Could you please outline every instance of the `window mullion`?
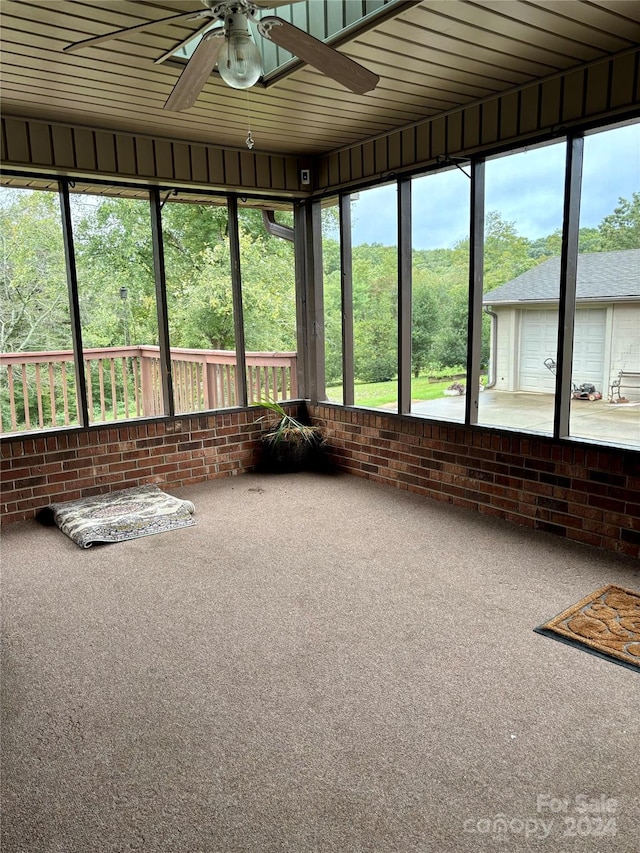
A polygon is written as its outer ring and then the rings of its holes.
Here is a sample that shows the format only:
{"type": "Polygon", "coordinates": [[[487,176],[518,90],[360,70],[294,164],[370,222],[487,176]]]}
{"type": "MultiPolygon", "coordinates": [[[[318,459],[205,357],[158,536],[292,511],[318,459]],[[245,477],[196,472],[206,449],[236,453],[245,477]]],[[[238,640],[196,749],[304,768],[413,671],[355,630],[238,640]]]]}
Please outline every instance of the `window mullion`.
{"type": "Polygon", "coordinates": [[[568,437],[570,431],[570,416],[572,377],[573,347],[579,242],[580,207],[584,141],[582,137],[569,137],[567,144],[567,153],[564,194],[563,230],[560,266],[560,280],[558,342],[554,418],[554,438],[568,437]]]}
{"type": "Polygon", "coordinates": [[[406,414],[411,412],[411,389],[412,351],[411,347],[412,327],[412,215],[411,179],[404,179],[397,182],[398,201],[397,223],[398,231],[398,389],[398,414],[406,414]]]}
{"type": "Polygon", "coordinates": [[[79,408],[78,416],[80,425],[84,427],[89,425],[89,415],[84,366],[84,361],[78,288],[77,270],[75,259],[72,218],[68,187],[67,181],[61,180],[59,184],[59,194],[61,213],[64,251],[68,290],[72,340],[74,353],[75,375],[77,393],[76,396],[79,408]]]}
{"type": "Polygon", "coordinates": [[[477,424],[478,420],[482,339],[482,309],[484,270],[485,170],[485,160],[477,160],[472,164],[471,185],[471,194],[469,278],[468,325],[467,350],[467,391],[465,399],[465,424],[477,424]]]}
{"type": "Polygon", "coordinates": [[[340,232],[341,274],[342,337],[343,379],[343,406],[354,406],[354,339],[353,316],[353,279],[352,246],[351,197],[348,193],[340,197],[340,232]]]}
{"type": "Polygon", "coordinates": [[[238,214],[237,197],[231,196],[228,201],[228,227],[229,235],[232,293],[236,354],[236,402],[238,406],[246,407],[248,403],[243,309],[238,214]]]}
{"type": "Polygon", "coordinates": [[[154,275],[160,356],[160,373],[164,412],[171,417],[175,414],[175,404],[173,392],[172,370],[168,318],[168,308],[166,288],[166,276],[164,250],[162,235],[161,205],[158,188],[152,188],[150,195],[150,208],[152,243],[154,266],[154,275]]]}

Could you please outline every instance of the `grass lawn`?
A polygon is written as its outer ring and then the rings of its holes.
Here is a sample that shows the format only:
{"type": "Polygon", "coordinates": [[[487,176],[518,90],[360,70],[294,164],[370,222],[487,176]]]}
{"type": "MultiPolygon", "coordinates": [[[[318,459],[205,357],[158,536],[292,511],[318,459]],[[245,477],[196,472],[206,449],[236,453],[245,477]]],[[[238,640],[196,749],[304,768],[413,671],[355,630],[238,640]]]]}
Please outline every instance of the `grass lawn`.
{"type": "MultiPolygon", "coordinates": [[[[398,388],[397,379],[389,382],[375,383],[356,383],[354,388],[356,405],[371,408],[377,408],[397,402],[398,396],[398,388]]],[[[412,401],[425,401],[442,397],[444,391],[454,380],[450,376],[444,379],[434,381],[425,375],[412,379],[412,401]]],[[[327,398],[337,402],[341,401],[342,385],[327,388],[327,398]]]]}

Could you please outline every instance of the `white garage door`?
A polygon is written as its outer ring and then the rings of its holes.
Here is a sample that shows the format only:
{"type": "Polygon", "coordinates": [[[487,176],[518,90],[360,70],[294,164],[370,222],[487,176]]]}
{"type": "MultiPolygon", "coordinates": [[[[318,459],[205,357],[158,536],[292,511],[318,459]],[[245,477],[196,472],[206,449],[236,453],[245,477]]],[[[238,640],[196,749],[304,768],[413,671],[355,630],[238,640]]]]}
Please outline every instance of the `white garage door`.
{"type": "Polygon", "coordinates": [[[603,385],[605,341],[605,324],[606,314],[605,309],[596,308],[577,309],[576,316],[574,341],[573,372],[573,382],[577,385],[584,383],[594,384],[598,390],[604,394],[608,390],[603,385]]]}
{"type": "MultiPolygon", "coordinates": [[[[519,390],[553,393],[555,389],[555,376],[545,367],[544,362],[546,358],[556,358],[557,348],[557,312],[552,310],[524,310],[521,315],[520,342],[519,390]]],[[[588,382],[594,384],[598,390],[602,391],[605,337],[605,309],[597,308],[585,308],[576,310],[573,381],[577,385],[588,382]]]]}
{"type": "Polygon", "coordinates": [[[544,365],[545,359],[550,358],[555,360],[557,351],[557,312],[550,310],[526,310],[521,313],[519,389],[525,391],[532,391],[554,393],[555,389],[555,377],[544,365]]]}

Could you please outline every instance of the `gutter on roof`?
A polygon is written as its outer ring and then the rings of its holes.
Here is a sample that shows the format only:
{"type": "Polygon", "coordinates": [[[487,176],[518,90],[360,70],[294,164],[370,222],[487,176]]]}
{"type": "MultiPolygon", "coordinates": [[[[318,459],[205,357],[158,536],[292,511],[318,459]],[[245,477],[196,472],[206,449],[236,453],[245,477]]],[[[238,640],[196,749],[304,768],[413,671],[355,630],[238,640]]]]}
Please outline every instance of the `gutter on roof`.
{"type": "MultiPolygon", "coordinates": [[[[627,302],[631,303],[640,301],[640,294],[631,294],[633,295],[621,296],[577,297],[576,304],[599,304],[622,303],[627,302]]],[[[550,299],[526,300],[522,299],[520,300],[509,300],[484,303],[485,311],[488,305],[494,308],[509,307],[513,306],[516,307],[542,305],[558,305],[559,299],[550,299]]]]}
{"type": "Polygon", "coordinates": [[[294,240],[294,228],[276,222],[275,217],[275,212],[272,210],[262,210],[263,221],[263,225],[267,233],[273,236],[278,237],[293,242],[294,240]]]}

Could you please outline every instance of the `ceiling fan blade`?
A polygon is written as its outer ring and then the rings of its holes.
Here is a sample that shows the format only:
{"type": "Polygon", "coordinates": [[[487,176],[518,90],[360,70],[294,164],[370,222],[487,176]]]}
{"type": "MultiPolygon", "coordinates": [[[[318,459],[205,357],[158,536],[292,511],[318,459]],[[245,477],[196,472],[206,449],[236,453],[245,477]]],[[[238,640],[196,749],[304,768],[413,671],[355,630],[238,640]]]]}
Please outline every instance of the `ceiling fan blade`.
{"type": "Polygon", "coordinates": [[[212,26],[211,20],[209,20],[197,30],[180,42],[176,44],[168,51],[155,60],[153,64],[160,64],[166,60],[173,57],[179,50],[201,35],[207,32],[212,26]]]}
{"type": "Polygon", "coordinates": [[[126,34],[146,29],[156,25],[170,21],[175,21],[189,17],[201,17],[203,13],[191,11],[191,12],[182,13],[157,20],[148,21],[134,26],[113,31],[100,36],[92,37],[70,44],[63,48],[64,52],[72,53],[82,48],[99,44],[109,40],[114,39],[126,34]]]}
{"type": "Polygon", "coordinates": [[[286,5],[291,5],[294,3],[301,2],[301,0],[252,0],[253,4],[254,5],[260,8],[269,9],[275,8],[286,5]]]}
{"type": "Polygon", "coordinates": [[[191,107],[195,102],[215,66],[219,51],[225,41],[224,32],[221,28],[220,31],[205,36],[200,42],[174,87],[164,106],[166,110],[179,111],[191,107]]]}
{"type": "Polygon", "coordinates": [[[362,94],[375,88],[379,80],[379,76],[285,20],[274,16],[267,16],[258,21],[258,30],[262,36],[282,47],[353,92],[362,94]]]}

